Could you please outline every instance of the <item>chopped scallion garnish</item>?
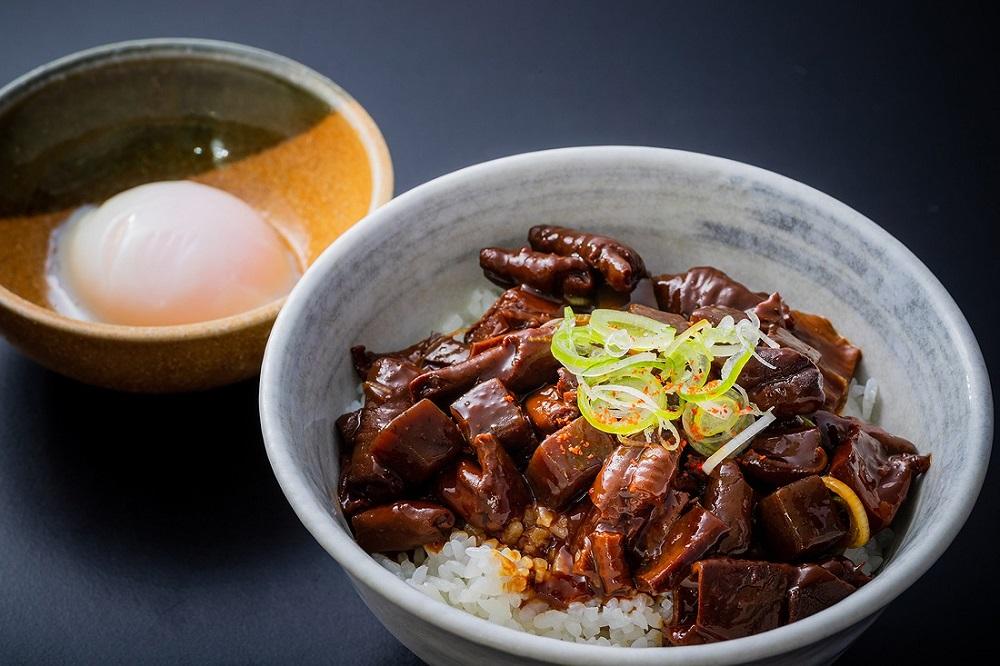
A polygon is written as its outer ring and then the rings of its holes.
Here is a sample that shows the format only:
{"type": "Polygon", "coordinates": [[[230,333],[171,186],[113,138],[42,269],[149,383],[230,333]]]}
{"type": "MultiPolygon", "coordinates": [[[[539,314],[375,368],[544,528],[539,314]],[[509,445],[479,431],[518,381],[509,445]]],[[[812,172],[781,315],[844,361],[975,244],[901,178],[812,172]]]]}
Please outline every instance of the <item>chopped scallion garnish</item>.
{"type": "Polygon", "coordinates": [[[673,422],[679,418],[685,435],[701,454],[711,456],[741,431],[748,429],[759,412],[735,381],[763,338],[756,317],[737,321],[727,315],[716,327],[703,319],[679,334],[672,326],[633,313],[603,309],[594,310],[589,316],[577,316],[568,306],[553,337],[552,352],[558,361],[578,378],[578,403],[582,414],[595,428],[624,437],[644,432],[646,441],[658,440],[676,446],[682,436],[673,422]],[[713,360],[726,358],[717,379],[710,379],[713,360]]]}

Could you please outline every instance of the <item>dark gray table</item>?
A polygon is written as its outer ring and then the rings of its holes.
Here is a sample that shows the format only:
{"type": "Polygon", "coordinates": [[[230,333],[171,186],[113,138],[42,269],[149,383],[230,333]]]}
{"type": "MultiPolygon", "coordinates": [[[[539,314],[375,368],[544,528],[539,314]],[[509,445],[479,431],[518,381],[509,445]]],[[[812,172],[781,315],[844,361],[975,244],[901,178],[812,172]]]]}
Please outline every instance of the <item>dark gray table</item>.
{"type": "MultiPolygon", "coordinates": [[[[1000,358],[996,348],[998,129],[996,23],[980,9],[864,8],[843,2],[830,9],[729,4],[691,7],[503,2],[492,8],[436,4],[343,4],[329,0],[213,3],[176,0],[162,6],[125,2],[6,2],[0,3],[0,81],[55,57],[100,43],[146,36],[204,36],[243,42],[286,54],[334,78],[362,102],[381,126],[393,154],[399,192],[458,167],[513,153],[557,146],[610,143],[669,146],[716,154],[762,166],[815,186],[867,214],[909,246],[949,288],[979,334],[994,378],[1000,358]]],[[[417,663],[364,608],[341,571],[297,521],[270,474],[258,430],[254,383],[201,395],[160,398],[120,395],[79,385],[38,368],[0,341],[0,662],[266,662],[417,663]]],[[[921,660],[954,639],[980,650],[993,638],[997,578],[971,574],[996,561],[997,472],[993,469],[971,521],[942,560],[894,604],[844,658],[850,664],[876,654],[883,663],[921,660]]]]}

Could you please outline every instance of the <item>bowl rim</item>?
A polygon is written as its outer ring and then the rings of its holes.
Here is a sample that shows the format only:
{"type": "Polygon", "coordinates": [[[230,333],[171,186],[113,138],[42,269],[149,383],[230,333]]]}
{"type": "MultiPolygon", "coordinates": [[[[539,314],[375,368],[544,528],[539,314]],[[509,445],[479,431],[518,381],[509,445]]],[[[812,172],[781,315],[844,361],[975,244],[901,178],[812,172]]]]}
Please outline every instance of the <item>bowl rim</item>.
{"type": "MultiPolygon", "coordinates": [[[[343,115],[360,139],[369,161],[372,179],[372,192],[366,216],[393,198],[394,172],[389,150],[380,129],[365,109],[338,84],[309,67],[283,55],[248,45],[214,39],[161,37],[114,42],[85,49],[61,57],[32,69],[0,88],[0,108],[9,100],[66,73],[125,59],[149,59],[185,56],[217,61],[266,73],[312,94],[343,115]]],[[[104,340],[146,343],[164,343],[212,338],[223,334],[272,322],[285,303],[287,296],[249,310],[222,318],[168,326],[132,326],[74,319],[21,297],[0,284],[0,306],[27,320],[35,321],[47,328],[104,340]]]]}
{"type": "Polygon", "coordinates": [[[773,172],[724,158],[673,149],[630,146],[593,146],[555,149],[511,156],[471,166],[435,179],[405,193],[348,230],[321,255],[290,294],[286,306],[279,315],[266,348],[260,383],[259,406],[265,448],[280,486],[303,524],[351,577],[388,602],[449,633],[508,654],[547,661],[581,664],[708,664],[749,662],[797,650],[846,630],[874,615],[916,581],[945,551],[967,519],[982,486],[992,446],[993,413],[990,383],[980,348],[969,325],[954,300],[927,267],[900,242],[868,218],[822,192],[773,172]],[[312,294],[325,286],[326,277],[339,258],[352,252],[364,236],[392,225],[384,223],[407,210],[468,184],[508,174],[523,168],[555,167],[588,162],[637,163],[738,176],[807,201],[851,226],[860,237],[879,246],[890,263],[908,266],[958,343],[956,362],[968,378],[968,394],[973,416],[966,445],[977,464],[964,467],[953,479],[954,495],[939,508],[940,514],[923,539],[892,561],[873,581],[836,605],[806,619],[754,636],[705,645],[663,648],[627,649],[565,642],[498,626],[464,611],[430,599],[384,569],[344,532],[310,490],[310,483],[299,469],[289,441],[280,425],[281,370],[292,351],[288,341],[297,324],[304,319],[312,294]]]}

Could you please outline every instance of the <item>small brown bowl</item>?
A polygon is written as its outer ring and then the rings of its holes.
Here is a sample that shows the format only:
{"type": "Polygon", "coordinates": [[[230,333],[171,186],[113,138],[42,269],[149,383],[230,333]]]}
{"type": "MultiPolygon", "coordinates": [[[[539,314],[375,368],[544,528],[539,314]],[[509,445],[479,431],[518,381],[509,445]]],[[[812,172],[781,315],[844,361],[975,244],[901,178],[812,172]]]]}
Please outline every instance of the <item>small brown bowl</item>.
{"type": "Polygon", "coordinates": [[[119,191],[145,182],[190,178],[228,190],[268,214],[307,267],[340,233],[392,197],[394,171],[382,134],[364,109],[334,82],[287,58],[242,45],[194,39],[154,39],[107,45],[68,56],[33,71],[0,90],[0,332],[21,351],[52,370],[87,383],[135,392],[173,392],[206,389],[257,375],[268,335],[284,299],[226,318],[184,325],[136,327],[77,320],[55,312],[46,301],[45,264],[51,232],[76,206],[101,201],[119,191]]]}

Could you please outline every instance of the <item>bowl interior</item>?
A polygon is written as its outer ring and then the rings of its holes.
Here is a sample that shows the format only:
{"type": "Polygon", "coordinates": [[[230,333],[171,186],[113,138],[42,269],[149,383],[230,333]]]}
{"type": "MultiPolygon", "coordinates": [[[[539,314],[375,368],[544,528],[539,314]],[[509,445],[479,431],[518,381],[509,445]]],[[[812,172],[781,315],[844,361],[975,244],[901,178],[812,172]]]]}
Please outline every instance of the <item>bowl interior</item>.
{"type": "MultiPolygon", "coordinates": [[[[897,595],[933,562],[961,526],[980,487],[989,453],[992,412],[981,356],[964,319],[938,282],[905,248],[856,212],[809,188],[764,171],[715,158],[659,149],[589,148],[536,153],[481,165],[444,177],[398,198],[336,242],[301,281],[278,319],[265,360],[261,394],[262,417],[269,454],[283,488],[308,528],[354,577],[406,608],[419,609],[405,584],[384,573],[353,542],[334,500],[338,467],[333,421],[356,397],[356,384],[347,351],[355,343],[378,349],[400,348],[428,334],[450,313],[467,309],[470,288],[488,285],[478,267],[477,251],[485,245],[523,245],[530,225],[553,223],[604,232],[637,248],[652,272],[677,272],[696,265],[716,265],[755,290],[777,290],[794,308],[824,314],[865,352],[859,377],[877,377],[881,388],[875,420],[933,455],[933,465],[910,499],[906,526],[880,576],[847,600],[821,614],[773,632],[785,640],[759,636],[704,647],[672,650],[670,655],[761,656],[811,642],[862,620],[897,595]]],[[[596,650],[501,632],[508,649],[537,656],[548,650],[589,659],[596,650]]],[[[467,636],[474,625],[435,605],[429,621],[467,636]]],[[[665,660],[667,652],[638,650],[613,653],[619,661],[665,660]]]]}
{"type": "Polygon", "coordinates": [[[361,107],[332,83],[293,61],[245,47],[197,40],[152,40],[98,48],[49,65],[8,86],[0,95],[0,287],[37,306],[48,307],[44,270],[51,230],[81,204],[96,203],[137,184],[161,180],[194,179],[234,193],[262,212],[284,235],[304,266],[308,264],[339,234],[391,195],[391,169],[381,136],[361,107]]]}

